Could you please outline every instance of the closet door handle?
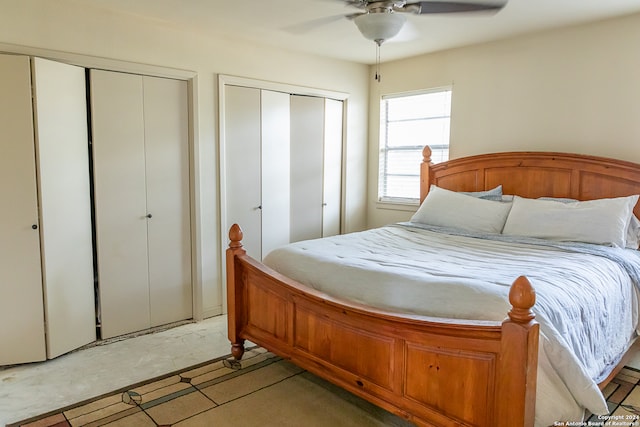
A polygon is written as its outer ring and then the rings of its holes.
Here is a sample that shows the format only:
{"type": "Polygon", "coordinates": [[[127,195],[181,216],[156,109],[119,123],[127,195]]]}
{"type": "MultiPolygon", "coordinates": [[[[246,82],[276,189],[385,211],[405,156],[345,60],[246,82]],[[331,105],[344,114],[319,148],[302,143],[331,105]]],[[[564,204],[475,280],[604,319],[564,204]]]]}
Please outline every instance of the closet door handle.
{"type": "Polygon", "coordinates": [[[38,227],[38,225],[36,224],[34,224],[30,227],[34,230],[36,230],[38,227]]]}
{"type": "Polygon", "coordinates": [[[152,213],[151,215],[150,213],[146,215],[146,218],[150,218],[148,219],[152,218],[152,213]]]}
{"type": "Polygon", "coordinates": [[[262,208],[261,204],[260,206],[259,204],[258,206],[253,209],[256,210],[261,210],[262,208]]]}

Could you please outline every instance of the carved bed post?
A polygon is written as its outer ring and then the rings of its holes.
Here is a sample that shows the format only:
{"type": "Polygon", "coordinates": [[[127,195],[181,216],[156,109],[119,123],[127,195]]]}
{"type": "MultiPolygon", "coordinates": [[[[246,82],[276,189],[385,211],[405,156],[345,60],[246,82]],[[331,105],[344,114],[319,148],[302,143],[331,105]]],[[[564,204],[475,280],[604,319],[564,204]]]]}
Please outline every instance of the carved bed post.
{"type": "Polygon", "coordinates": [[[536,299],[535,292],[529,280],[523,276],[519,276],[512,285],[509,294],[509,300],[512,306],[509,316],[502,324],[501,356],[499,362],[497,403],[499,407],[497,414],[499,427],[517,426],[530,427],[534,426],[537,376],[537,363],[539,336],[539,324],[534,320],[535,316],[532,309],[536,299]]]}
{"type": "Polygon", "coordinates": [[[230,243],[226,253],[227,302],[228,320],[228,337],[232,345],[231,351],[232,355],[236,360],[240,360],[244,353],[244,339],[240,338],[239,336],[242,325],[241,321],[244,317],[244,301],[243,288],[240,287],[240,282],[236,276],[235,261],[236,256],[247,254],[241,242],[243,236],[243,232],[238,224],[234,224],[230,229],[229,234],[230,243]]]}
{"type": "Polygon", "coordinates": [[[424,200],[429,190],[431,182],[430,181],[430,169],[433,164],[431,160],[431,156],[432,152],[428,145],[424,147],[422,152],[423,156],[423,160],[420,167],[420,204],[424,200]]]}

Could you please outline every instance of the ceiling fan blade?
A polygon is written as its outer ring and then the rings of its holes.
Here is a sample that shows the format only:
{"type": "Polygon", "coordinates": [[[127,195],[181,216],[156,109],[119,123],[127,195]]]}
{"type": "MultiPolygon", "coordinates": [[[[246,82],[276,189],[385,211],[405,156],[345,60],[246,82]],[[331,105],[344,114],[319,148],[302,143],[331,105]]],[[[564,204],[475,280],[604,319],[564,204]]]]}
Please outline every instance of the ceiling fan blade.
{"type": "Polygon", "coordinates": [[[352,20],[357,17],[365,13],[354,13],[350,14],[344,15],[345,18],[349,20],[352,20]]]}
{"type": "Polygon", "coordinates": [[[506,5],[506,2],[476,3],[449,1],[420,1],[422,2],[407,3],[405,8],[409,9],[413,6],[419,6],[418,14],[431,14],[462,13],[467,12],[498,11],[506,5]]]}

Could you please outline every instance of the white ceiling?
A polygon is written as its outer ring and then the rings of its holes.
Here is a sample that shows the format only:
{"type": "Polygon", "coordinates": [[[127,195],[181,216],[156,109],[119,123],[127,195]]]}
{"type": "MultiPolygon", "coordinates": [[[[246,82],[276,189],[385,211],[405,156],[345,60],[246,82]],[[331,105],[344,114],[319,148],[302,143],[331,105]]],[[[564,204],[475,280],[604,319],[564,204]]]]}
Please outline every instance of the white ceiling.
{"type": "MultiPolygon", "coordinates": [[[[182,28],[213,37],[227,37],[276,46],[286,49],[369,64],[375,63],[375,44],[363,38],[352,21],[345,19],[344,15],[357,12],[356,8],[348,6],[341,0],[76,0],[80,4],[86,4],[155,21],[161,24],[182,28]]],[[[520,34],[640,12],[640,0],[509,0],[505,8],[496,14],[418,15],[408,14],[407,23],[399,35],[383,44],[381,54],[383,62],[435,51],[503,38],[520,34]]]]}

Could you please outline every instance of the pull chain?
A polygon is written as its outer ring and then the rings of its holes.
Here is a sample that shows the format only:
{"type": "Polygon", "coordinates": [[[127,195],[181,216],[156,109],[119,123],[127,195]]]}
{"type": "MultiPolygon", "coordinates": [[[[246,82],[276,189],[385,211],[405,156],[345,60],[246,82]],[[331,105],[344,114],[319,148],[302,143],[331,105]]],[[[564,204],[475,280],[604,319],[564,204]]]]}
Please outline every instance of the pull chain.
{"type": "Polygon", "coordinates": [[[375,80],[379,83],[381,82],[380,65],[380,47],[383,41],[384,40],[376,40],[376,65],[375,80]]]}

